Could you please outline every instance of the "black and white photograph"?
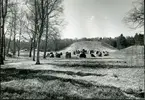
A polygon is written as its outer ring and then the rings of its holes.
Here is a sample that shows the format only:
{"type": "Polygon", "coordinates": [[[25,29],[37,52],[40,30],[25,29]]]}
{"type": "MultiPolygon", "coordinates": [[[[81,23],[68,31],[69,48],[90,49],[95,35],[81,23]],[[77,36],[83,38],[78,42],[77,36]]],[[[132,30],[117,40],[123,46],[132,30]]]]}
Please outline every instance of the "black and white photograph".
{"type": "Polygon", "coordinates": [[[141,100],[145,99],[145,58],[144,54],[145,49],[144,18],[144,0],[0,0],[0,84],[0,100],[10,99],[11,100],[32,99],[47,100],[91,100],[114,99],[127,100],[125,99],[141,100]]]}

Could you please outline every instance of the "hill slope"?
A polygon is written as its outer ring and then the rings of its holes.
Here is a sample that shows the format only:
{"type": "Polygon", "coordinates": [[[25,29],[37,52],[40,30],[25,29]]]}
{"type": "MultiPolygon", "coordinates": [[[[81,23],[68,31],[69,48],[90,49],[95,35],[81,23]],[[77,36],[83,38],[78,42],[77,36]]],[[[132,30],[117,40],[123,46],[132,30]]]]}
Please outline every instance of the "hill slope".
{"type": "Polygon", "coordinates": [[[144,66],[144,46],[138,46],[134,45],[136,46],[131,46],[127,48],[120,50],[117,51],[113,53],[112,52],[112,56],[116,58],[121,58],[125,60],[130,66],[144,66]]]}
{"type": "Polygon", "coordinates": [[[144,46],[136,45],[128,47],[127,48],[116,51],[116,53],[122,53],[134,55],[135,54],[139,54],[143,55],[144,53],[144,46]]]}
{"type": "Polygon", "coordinates": [[[83,49],[90,50],[94,50],[105,51],[103,50],[111,52],[114,51],[118,50],[117,49],[106,43],[104,43],[97,41],[79,41],[81,42],[76,42],[71,45],[63,50],[61,51],[64,52],[68,51],[71,52],[77,50],[82,50],[83,49]]]}

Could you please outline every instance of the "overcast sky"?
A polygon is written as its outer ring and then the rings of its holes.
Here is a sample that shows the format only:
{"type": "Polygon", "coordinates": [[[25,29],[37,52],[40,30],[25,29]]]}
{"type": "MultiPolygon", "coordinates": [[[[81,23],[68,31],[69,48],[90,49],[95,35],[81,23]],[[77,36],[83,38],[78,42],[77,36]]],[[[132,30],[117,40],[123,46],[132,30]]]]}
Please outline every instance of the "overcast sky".
{"type": "Polygon", "coordinates": [[[87,38],[96,37],[114,37],[118,36],[122,33],[126,36],[130,36],[135,34],[136,31],[134,30],[129,29],[123,22],[122,20],[123,18],[126,14],[132,7],[132,2],[135,0],[64,0],[64,9],[65,19],[67,23],[67,24],[61,34],[62,38],[76,38],[89,37],[87,38]]]}

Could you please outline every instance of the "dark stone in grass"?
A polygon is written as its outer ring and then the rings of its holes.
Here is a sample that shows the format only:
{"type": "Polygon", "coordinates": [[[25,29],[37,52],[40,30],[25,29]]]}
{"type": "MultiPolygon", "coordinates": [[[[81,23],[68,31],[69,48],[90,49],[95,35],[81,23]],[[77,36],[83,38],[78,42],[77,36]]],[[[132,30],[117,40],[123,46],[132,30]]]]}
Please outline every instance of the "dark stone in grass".
{"type": "Polygon", "coordinates": [[[71,58],[71,52],[66,52],[65,58],[71,58]]]}
{"type": "Polygon", "coordinates": [[[61,58],[62,54],[62,51],[61,53],[57,53],[55,54],[56,58],[61,58]]]}
{"type": "Polygon", "coordinates": [[[91,54],[91,57],[95,57],[95,55],[93,54],[91,54]]]}
{"type": "Polygon", "coordinates": [[[99,57],[102,57],[102,53],[100,51],[98,54],[99,57]]]}
{"type": "Polygon", "coordinates": [[[144,98],[145,92],[141,92],[136,95],[139,97],[144,98]]]}
{"type": "Polygon", "coordinates": [[[97,54],[101,51],[96,51],[96,55],[97,54]]]}
{"type": "Polygon", "coordinates": [[[134,93],[133,89],[129,88],[125,91],[125,92],[129,94],[133,94],[134,93]]]}
{"type": "Polygon", "coordinates": [[[144,98],[144,96],[145,92],[143,91],[137,91],[139,92],[135,92],[133,95],[136,97],[144,98]]]}
{"type": "Polygon", "coordinates": [[[7,57],[13,57],[13,56],[10,52],[9,54],[8,52],[7,57]]]}
{"type": "Polygon", "coordinates": [[[82,58],[86,58],[86,54],[85,53],[81,53],[79,57],[82,58]]]}

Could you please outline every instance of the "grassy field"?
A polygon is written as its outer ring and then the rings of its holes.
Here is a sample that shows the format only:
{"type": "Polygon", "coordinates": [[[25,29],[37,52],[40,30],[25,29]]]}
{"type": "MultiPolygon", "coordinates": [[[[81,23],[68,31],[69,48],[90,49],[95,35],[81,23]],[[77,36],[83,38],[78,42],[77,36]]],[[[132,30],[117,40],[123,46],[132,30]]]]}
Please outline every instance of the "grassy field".
{"type": "Polygon", "coordinates": [[[122,99],[127,98],[121,91],[120,89],[112,86],[104,86],[94,85],[88,82],[75,79],[69,79],[71,78],[66,79],[55,76],[47,75],[43,75],[46,74],[51,73],[53,72],[45,71],[36,70],[38,71],[31,70],[9,69],[2,69],[2,78],[1,80],[2,92],[1,96],[4,100],[4,98],[15,99],[56,99],[76,99],[74,98],[81,99],[87,99],[85,98],[92,99],[100,99],[111,98],[113,99],[118,98],[122,99]]]}
{"type": "MultiPolygon", "coordinates": [[[[74,63],[72,63],[73,67],[68,65],[66,66],[62,66],[50,64],[51,63],[66,62],[71,61],[71,59],[67,60],[63,59],[53,59],[41,60],[42,65],[35,65],[34,61],[28,60],[31,58],[15,58],[11,58],[6,61],[4,66],[2,66],[1,73],[1,80],[2,92],[1,96],[2,98],[19,99],[26,99],[24,98],[31,99],[53,99],[51,98],[58,99],[76,99],[74,98],[81,99],[110,99],[108,98],[115,99],[136,98],[137,98],[141,97],[139,93],[144,90],[143,69],[142,67],[136,68],[113,68],[107,67],[109,68],[94,67],[83,67],[74,63]]],[[[90,64],[91,63],[95,62],[92,60],[92,62],[90,60],[90,64]]],[[[84,61],[82,60],[82,62],[86,62],[84,61]]],[[[86,65],[87,66],[87,63],[85,63],[86,65]]],[[[75,61],[76,63],[76,58],[75,61]]]]}
{"type": "MultiPolygon", "coordinates": [[[[4,99],[77,99],[107,99],[120,99],[133,98],[126,95],[119,88],[113,86],[101,85],[96,85],[90,82],[84,80],[78,79],[69,78],[69,77],[66,78],[50,75],[51,74],[57,73],[57,71],[55,72],[47,70],[31,70],[17,69],[11,68],[13,69],[1,69],[2,73],[1,74],[1,88],[1,98],[4,99]]],[[[78,75],[79,77],[79,74],[72,74],[71,72],[71,75],[78,75]]],[[[65,72],[61,72],[59,73],[63,73],[65,72]]],[[[64,74],[68,74],[70,73],[66,73],[64,74]]]]}
{"type": "MultiPolygon", "coordinates": [[[[35,62],[32,61],[32,58],[28,58],[28,52],[21,52],[21,57],[9,58],[5,61],[5,65],[1,66],[1,98],[4,99],[60,99],[60,100],[64,99],[68,100],[75,99],[128,99],[139,99],[143,98],[144,88],[144,71],[143,64],[144,66],[143,59],[143,47],[137,47],[140,49],[136,51],[134,46],[121,50],[116,50],[110,53],[109,57],[97,57],[93,58],[89,57],[85,59],[80,59],[74,55],[71,59],[65,59],[64,57],[60,58],[49,58],[45,59],[45,60],[41,58],[41,65],[35,65],[35,62]],[[135,53],[130,53],[130,49],[137,52],[135,53]],[[137,63],[136,58],[138,61],[137,63]]],[[[43,54],[41,51],[40,55],[42,56],[43,54]]]]}

